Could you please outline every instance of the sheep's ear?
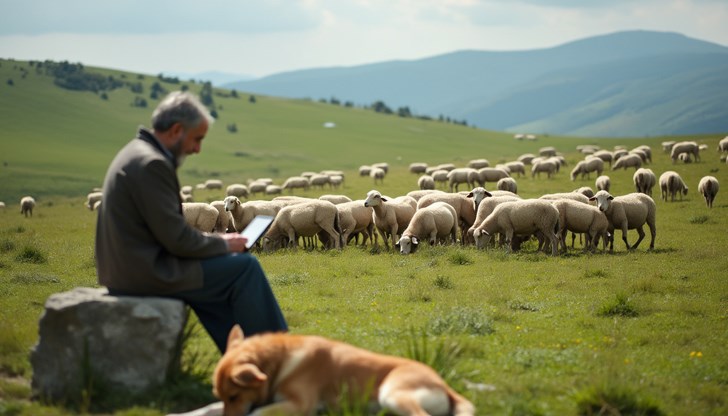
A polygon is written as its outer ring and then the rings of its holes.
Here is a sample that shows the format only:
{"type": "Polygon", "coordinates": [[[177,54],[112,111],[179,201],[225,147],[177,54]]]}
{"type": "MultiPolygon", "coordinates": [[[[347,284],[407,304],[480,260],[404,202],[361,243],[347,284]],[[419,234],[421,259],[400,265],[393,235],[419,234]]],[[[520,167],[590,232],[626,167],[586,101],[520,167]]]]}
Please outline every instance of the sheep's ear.
{"type": "Polygon", "coordinates": [[[485,230],[484,230],[481,232],[485,235],[490,236],[490,233],[485,230]]]}
{"type": "Polygon", "coordinates": [[[400,247],[400,243],[401,239],[399,239],[395,244],[396,247],[400,247]]]}
{"type": "Polygon", "coordinates": [[[419,241],[417,237],[412,237],[411,241],[414,246],[415,244],[415,247],[418,243],[419,245],[419,241]]]}
{"type": "Polygon", "coordinates": [[[472,232],[473,237],[477,238],[479,237],[481,233],[480,230],[476,229],[472,232]]]}
{"type": "Polygon", "coordinates": [[[468,198],[472,198],[474,196],[473,192],[469,192],[466,197],[468,198]]]}
{"type": "Polygon", "coordinates": [[[596,199],[596,197],[589,197],[588,200],[591,201],[595,201],[596,199]]]}
{"type": "Polygon", "coordinates": [[[492,194],[487,191],[484,192],[484,193],[486,197],[492,197],[492,194]]]}
{"type": "Polygon", "coordinates": [[[614,197],[610,195],[607,199],[611,201],[612,199],[613,201],[614,197]]]}
{"type": "Polygon", "coordinates": [[[381,199],[381,201],[387,202],[388,200],[388,199],[382,196],[381,199]]]}

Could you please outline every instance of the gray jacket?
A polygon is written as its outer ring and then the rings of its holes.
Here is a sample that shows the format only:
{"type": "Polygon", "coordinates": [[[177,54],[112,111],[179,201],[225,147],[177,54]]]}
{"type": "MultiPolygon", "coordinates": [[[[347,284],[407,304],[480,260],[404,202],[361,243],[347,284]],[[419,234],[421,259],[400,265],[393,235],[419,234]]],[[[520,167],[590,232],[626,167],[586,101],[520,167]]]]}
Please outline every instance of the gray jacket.
{"type": "Polygon", "coordinates": [[[103,198],[98,214],[95,249],[96,268],[99,284],[125,293],[145,295],[161,295],[202,287],[203,281],[200,259],[227,254],[227,244],[221,237],[201,232],[186,224],[182,212],[175,162],[148,129],[140,128],[138,135],[125,146],[116,156],[109,167],[103,186],[103,198]]]}

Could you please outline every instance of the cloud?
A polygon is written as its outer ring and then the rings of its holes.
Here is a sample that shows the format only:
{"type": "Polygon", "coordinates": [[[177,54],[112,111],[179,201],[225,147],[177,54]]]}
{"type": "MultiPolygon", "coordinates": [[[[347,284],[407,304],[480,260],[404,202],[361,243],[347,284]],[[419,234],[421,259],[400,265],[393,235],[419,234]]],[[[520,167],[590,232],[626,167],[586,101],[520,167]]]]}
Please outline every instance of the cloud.
{"type": "Polygon", "coordinates": [[[207,0],[203,2],[191,0],[130,0],[111,2],[95,0],[11,0],[3,5],[3,11],[0,15],[0,35],[37,35],[53,33],[90,34],[130,34],[199,33],[205,32],[242,33],[296,32],[312,29],[321,24],[321,16],[303,0],[230,1],[226,0],[207,0]]]}

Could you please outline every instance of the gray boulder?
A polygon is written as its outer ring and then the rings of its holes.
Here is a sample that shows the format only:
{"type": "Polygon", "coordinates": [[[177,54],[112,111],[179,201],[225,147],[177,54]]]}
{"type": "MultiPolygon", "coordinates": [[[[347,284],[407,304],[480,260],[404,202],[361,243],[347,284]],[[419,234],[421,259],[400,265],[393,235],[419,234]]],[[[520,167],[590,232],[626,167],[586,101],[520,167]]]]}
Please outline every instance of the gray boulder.
{"type": "Polygon", "coordinates": [[[140,392],[163,383],[168,375],[179,367],[182,334],[186,321],[186,311],[183,302],[171,299],[154,297],[116,297],[108,295],[107,289],[76,288],[70,291],[52,295],[47,299],[44,312],[39,322],[39,340],[32,350],[30,359],[33,370],[32,384],[33,396],[49,401],[72,400],[81,396],[82,392],[102,388],[106,391],[140,392]]]}

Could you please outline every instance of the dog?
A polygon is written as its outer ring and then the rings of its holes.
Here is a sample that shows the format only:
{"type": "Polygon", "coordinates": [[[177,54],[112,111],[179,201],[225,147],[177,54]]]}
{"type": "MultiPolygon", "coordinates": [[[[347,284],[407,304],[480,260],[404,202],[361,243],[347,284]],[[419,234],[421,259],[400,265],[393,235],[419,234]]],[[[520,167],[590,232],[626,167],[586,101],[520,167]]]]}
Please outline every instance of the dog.
{"type": "Polygon", "coordinates": [[[213,394],[224,403],[224,416],[246,415],[253,409],[253,415],[313,415],[321,403],[334,410],[344,394],[351,400],[373,402],[391,414],[419,416],[438,415],[472,416],[476,412],[472,403],[449,387],[441,377],[429,366],[410,359],[379,354],[341,342],[322,337],[279,333],[260,334],[245,338],[242,329],[236,325],[229,334],[226,351],[216,366],[213,377],[213,394]]]}

